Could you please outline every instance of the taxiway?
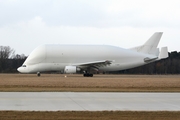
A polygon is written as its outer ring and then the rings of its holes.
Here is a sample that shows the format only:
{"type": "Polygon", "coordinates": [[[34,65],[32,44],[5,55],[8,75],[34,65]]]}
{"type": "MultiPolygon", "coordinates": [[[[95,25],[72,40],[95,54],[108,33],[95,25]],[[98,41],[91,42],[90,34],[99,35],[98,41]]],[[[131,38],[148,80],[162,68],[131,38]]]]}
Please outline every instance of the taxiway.
{"type": "Polygon", "coordinates": [[[180,111],[180,93],[133,93],[125,92],[121,93],[117,92],[0,92],[0,110],[4,110],[33,111],[99,111],[110,110],[131,111],[180,111]]]}

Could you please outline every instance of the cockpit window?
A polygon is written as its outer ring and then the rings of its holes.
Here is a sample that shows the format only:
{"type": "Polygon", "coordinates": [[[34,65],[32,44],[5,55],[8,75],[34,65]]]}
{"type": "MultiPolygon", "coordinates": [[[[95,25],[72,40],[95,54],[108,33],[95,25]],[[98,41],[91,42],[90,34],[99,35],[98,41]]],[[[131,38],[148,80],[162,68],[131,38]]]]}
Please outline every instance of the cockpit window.
{"type": "Polygon", "coordinates": [[[21,66],[24,67],[26,67],[26,65],[21,66]]]}

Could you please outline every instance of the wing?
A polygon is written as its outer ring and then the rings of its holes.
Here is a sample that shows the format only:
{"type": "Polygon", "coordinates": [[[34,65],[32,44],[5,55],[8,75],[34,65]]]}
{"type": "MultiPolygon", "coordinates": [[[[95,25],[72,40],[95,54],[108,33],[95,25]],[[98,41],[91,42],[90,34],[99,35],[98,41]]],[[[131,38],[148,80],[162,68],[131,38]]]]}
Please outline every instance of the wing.
{"type": "Polygon", "coordinates": [[[73,66],[77,66],[82,69],[89,69],[90,68],[95,69],[99,69],[99,67],[102,67],[110,65],[112,62],[113,61],[107,60],[103,60],[101,61],[96,61],[84,63],[76,64],[73,66]]]}

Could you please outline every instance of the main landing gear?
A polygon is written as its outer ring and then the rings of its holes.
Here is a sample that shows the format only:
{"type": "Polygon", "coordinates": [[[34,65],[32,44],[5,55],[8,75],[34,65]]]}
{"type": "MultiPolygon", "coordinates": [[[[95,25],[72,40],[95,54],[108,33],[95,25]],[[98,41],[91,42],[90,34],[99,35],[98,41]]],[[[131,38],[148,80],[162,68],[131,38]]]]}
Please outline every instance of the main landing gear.
{"type": "Polygon", "coordinates": [[[85,72],[84,77],[93,77],[93,74],[87,73],[86,74],[85,72]]]}

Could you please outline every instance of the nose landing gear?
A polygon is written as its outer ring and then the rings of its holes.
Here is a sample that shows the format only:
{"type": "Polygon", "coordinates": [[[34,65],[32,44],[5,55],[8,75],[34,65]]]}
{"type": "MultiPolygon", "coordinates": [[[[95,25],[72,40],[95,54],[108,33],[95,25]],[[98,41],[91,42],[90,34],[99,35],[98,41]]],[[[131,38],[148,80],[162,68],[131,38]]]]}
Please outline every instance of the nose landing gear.
{"type": "Polygon", "coordinates": [[[37,76],[40,77],[41,76],[40,72],[37,72],[37,76]]]}

